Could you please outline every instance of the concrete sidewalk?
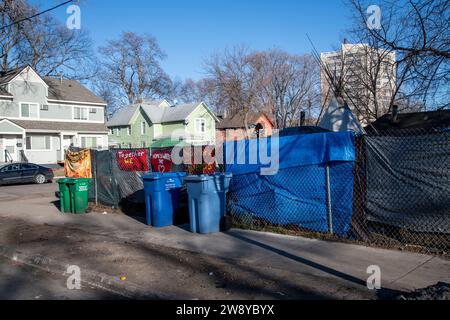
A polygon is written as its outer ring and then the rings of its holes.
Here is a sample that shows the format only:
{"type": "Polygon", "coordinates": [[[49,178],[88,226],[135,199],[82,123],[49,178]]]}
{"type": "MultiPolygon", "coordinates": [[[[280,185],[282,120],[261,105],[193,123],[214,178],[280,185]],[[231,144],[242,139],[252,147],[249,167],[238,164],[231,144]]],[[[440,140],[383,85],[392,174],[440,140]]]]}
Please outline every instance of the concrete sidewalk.
{"type": "MultiPolygon", "coordinates": [[[[15,245],[18,249],[26,247],[26,241],[21,242],[19,237],[15,237],[13,242],[3,236],[15,231],[7,227],[9,220],[12,225],[23,226],[42,226],[66,236],[71,233],[76,237],[81,234],[118,240],[137,246],[156,246],[160,248],[170,248],[219,259],[230,264],[250,266],[281,275],[288,279],[294,275],[303,282],[312,290],[319,292],[327,292],[328,297],[335,297],[332,292],[340,292],[339,298],[353,297],[368,298],[375,297],[374,293],[366,289],[367,269],[371,264],[381,267],[383,288],[392,290],[409,291],[435,284],[440,281],[450,282],[450,261],[427,255],[391,250],[372,248],[356,245],[308,239],[297,237],[233,229],[229,232],[209,235],[193,234],[180,227],[171,227],[160,229],[151,228],[132,218],[124,215],[93,213],[86,215],[61,215],[55,205],[54,185],[46,185],[47,190],[42,189],[28,193],[26,199],[16,197],[15,193],[5,189],[0,190],[0,235],[0,243],[10,247],[15,245]],[[312,289],[317,284],[320,288],[312,289]],[[352,296],[351,292],[359,294],[352,296]]],[[[38,246],[29,246],[28,249],[49,254],[59,252],[56,246],[52,251],[44,250],[42,244],[38,246]]],[[[46,248],[53,248],[51,244],[47,244],[46,248]]]]}

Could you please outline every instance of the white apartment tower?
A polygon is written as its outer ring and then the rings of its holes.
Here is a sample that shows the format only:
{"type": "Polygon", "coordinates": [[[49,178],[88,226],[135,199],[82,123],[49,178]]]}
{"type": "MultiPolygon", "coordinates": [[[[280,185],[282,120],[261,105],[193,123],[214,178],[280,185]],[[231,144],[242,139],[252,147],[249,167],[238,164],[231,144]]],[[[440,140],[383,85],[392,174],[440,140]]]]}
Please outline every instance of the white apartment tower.
{"type": "Polygon", "coordinates": [[[344,42],[340,51],[321,53],[321,89],[322,105],[327,106],[333,94],[328,80],[330,73],[334,83],[338,84],[343,90],[343,96],[351,109],[364,125],[388,112],[392,97],[396,87],[396,59],[395,52],[389,52],[385,50],[373,48],[366,44],[349,44],[344,42]]]}

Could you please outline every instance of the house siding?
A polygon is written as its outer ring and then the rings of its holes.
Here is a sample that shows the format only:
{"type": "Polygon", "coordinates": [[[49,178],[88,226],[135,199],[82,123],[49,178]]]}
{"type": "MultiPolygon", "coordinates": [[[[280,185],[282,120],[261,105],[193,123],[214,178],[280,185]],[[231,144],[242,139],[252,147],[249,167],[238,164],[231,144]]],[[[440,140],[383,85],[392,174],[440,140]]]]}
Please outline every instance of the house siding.
{"type": "Polygon", "coordinates": [[[110,134],[110,140],[112,144],[120,144],[121,147],[127,147],[130,145],[134,148],[138,148],[143,147],[143,143],[145,142],[145,147],[149,147],[153,141],[153,127],[145,115],[144,115],[142,110],[139,110],[135,116],[132,120],[131,131],[131,135],[128,135],[128,126],[115,127],[111,127],[111,129],[114,129],[114,134],[110,134]],[[144,135],[141,134],[141,122],[146,121],[146,134],[144,135]],[[117,135],[117,131],[119,131],[119,135],[117,135]]]}
{"type": "Polygon", "coordinates": [[[10,92],[14,97],[13,99],[17,104],[21,102],[28,102],[41,104],[45,104],[47,101],[46,97],[47,93],[47,88],[42,84],[38,83],[26,82],[17,80],[10,83],[10,92]]]}
{"type": "Polygon", "coordinates": [[[0,118],[9,117],[15,117],[15,118],[19,117],[19,108],[18,103],[10,101],[0,101],[0,118]]]}
{"type": "Polygon", "coordinates": [[[198,144],[214,144],[216,132],[215,124],[216,124],[214,117],[208,111],[202,103],[187,117],[188,124],[185,124],[185,121],[179,121],[159,124],[152,124],[145,114],[143,110],[139,109],[131,120],[132,135],[128,136],[126,127],[118,127],[111,126],[110,129],[114,129],[114,134],[110,134],[110,141],[112,145],[120,145],[122,147],[127,147],[131,144],[132,147],[142,147],[142,142],[146,141],[146,147],[149,147],[156,139],[164,137],[164,138],[171,137],[176,141],[181,135],[187,138],[186,142],[198,144]],[[196,132],[195,121],[198,117],[205,119],[205,131],[203,135],[196,132]],[[147,133],[143,137],[141,134],[141,121],[145,121],[147,125],[147,133]],[[117,130],[121,131],[117,136],[117,130]]]}
{"type": "Polygon", "coordinates": [[[64,102],[48,103],[48,87],[38,75],[28,69],[24,69],[14,80],[3,88],[13,95],[11,99],[1,97],[0,102],[0,119],[8,119],[0,123],[0,162],[5,161],[3,156],[6,149],[14,150],[13,161],[19,161],[18,154],[23,150],[29,161],[39,164],[55,163],[63,158],[63,152],[72,142],[77,148],[81,146],[82,137],[97,137],[97,147],[108,148],[108,136],[103,130],[83,131],[76,130],[78,122],[97,124],[104,123],[104,106],[90,106],[90,103],[76,103],[76,107],[95,108],[97,113],[88,112],[88,120],[82,121],[73,119],[73,105],[64,102]],[[38,135],[51,137],[51,150],[26,150],[26,141],[21,137],[32,137],[38,135]],[[33,103],[39,105],[36,118],[22,118],[20,107],[21,103],[33,103]],[[16,119],[26,129],[22,129],[12,124],[16,119]],[[58,122],[64,122],[64,126],[51,126],[58,122]],[[41,110],[41,105],[48,105],[48,110],[41,110]],[[37,121],[43,121],[37,126],[29,125],[37,121]],[[31,120],[26,126],[23,120],[31,120]]]}

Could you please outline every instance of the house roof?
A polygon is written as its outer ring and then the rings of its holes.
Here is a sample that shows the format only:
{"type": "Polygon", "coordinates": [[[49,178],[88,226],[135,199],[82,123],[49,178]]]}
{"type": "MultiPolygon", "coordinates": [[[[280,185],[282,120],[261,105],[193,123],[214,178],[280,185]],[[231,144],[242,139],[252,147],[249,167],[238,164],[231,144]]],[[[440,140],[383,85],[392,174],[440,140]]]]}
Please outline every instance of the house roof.
{"type": "Polygon", "coordinates": [[[27,66],[20,66],[22,67],[17,67],[17,68],[6,71],[1,71],[0,74],[0,84],[4,84],[8,83],[24,70],[27,66]]]}
{"type": "Polygon", "coordinates": [[[14,97],[11,95],[11,94],[1,87],[0,88],[0,96],[14,97]]]}
{"type": "Polygon", "coordinates": [[[8,120],[24,129],[31,130],[39,130],[62,131],[66,131],[89,132],[107,132],[108,130],[104,124],[100,123],[88,123],[66,122],[40,121],[24,120],[16,120],[8,119],[8,120]]]}
{"type": "Polygon", "coordinates": [[[44,77],[44,81],[49,86],[48,93],[48,99],[52,100],[56,100],[76,102],[83,102],[99,104],[107,104],[104,100],[97,96],[77,81],[65,79],[62,80],[60,79],[49,77],[44,77]]]}
{"type": "MultiPolygon", "coordinates": [[[[216,125],[217,129],[231,129],[244,128],[245,126],[245,113],[237,113],[237,114],[230,118],[226,118],[220,121],[221,122],[216,125]]],[[[249,111],[248,114],[247,120],[249,124],[253,124],[256,123],[261,116],[264,116],[273,124],[272,120],[264,113],[262,112],[255,112],[249,111]]]]}
{"type": "Polygon", "coordinates": [[[136,104],[125,107],[116,112],[111,120],[107,124],[108,127],[121,126],[125,126],[129,125],[134,115],[139,108],[141,108],[153,124],[184,121],[201,103],[194,103],[177,105],[172,107],[164,107],[160,105],[166,100],[161,101],[154,101],[141,104],[136,104]]]}
{"type": "MultiPolygon", "coordinates": [[[[106,105],[106,102],[78,82],[73,80],[63,79],[63,80],[51,77],[45,77],[40,79],[48,86],[48,99],[55,100],[73,102],[88,103],[106,105]]],[[[36,73],[30,66],[26,65],[0,73],[0,84],[6,84],[10,82],[20,74],[24,69],[29,68],[35,73],[36,73]]],[[[7,96],[13,96],[3,89],[0,89],[0,95],[7,96]]]]}
{"type": "Polygon", "coordinates": [[[450,110],[439,110],[437,111],[420,112],[408,113],[399,113],[397,117],[397,121],[394,122],[392,114],[387,114],[383,116],[374,122],[366,128],[367,132],[373,130],[371,126],[372,126],[377,130],[407,129],[425,129],[442,128],[446,128],[450,127],[450,110]]]}

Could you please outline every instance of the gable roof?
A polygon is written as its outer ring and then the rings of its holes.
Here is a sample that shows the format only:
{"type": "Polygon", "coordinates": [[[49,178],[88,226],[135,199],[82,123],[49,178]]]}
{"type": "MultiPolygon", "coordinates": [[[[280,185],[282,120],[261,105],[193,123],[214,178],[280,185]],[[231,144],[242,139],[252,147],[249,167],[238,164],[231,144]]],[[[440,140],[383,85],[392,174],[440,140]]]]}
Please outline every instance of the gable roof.
{"type": "Polygon", "coordinates": [[[23,71],[27,66],[28,65],[19,67],[6,71],[1,71],[0,74],[0,84],[6,84],[10,82],[11,81],[23,71]]]}
{"type": "MultiPolygon", "coordinates": [[[[221,122],[216,125],[217,129],[233,129],[244,128],[245,126],[245,113],[237,113],[237,114],[230,118],[226,118],[220,121],[221,122]]],[[[273,122],[271,118],[267,116],[268,115],[263,112],[257,112],[249,111],[248,114],[247,118],[247,122],[250,124],[255,124],[259,119],[262,116],[266,117],[272,125],[273,127],[273,122]]]]}
{"type": "MultiPolygon", "coordinates": [[[[48,87],[48,99],[53,100],[78,103],[84,103],[102,105],[106,105],[106,102],[85,87],[77,81],[65,79],[63,80],[51,77],[45,77],[43,78],[38,75],[30,65],[26,65],[0,73],[0,84],[7,84],[14,80],[18,76],[27,68],[39,78],[43,85],[48,87]]],[[[0,87],[0,95],[5,96],[12,96],[12,95],[0,87]]]]}
{"type": "Polygon", "coordinates": [[[365,129],[369,131],[373,130],[372,126],[377,130],[407,129],[432,129],[445,128],[450,127],[450,110],[439,110],[435,111],[422,112],[404,113],[398,113],[397,119],[394,123],[393,119],[392,114],[387,114],[378,119],[365,129]]]}
{"type": "Polygon", "coordinates": [[[170,107],[163,107],[162,104],[167,103],[166,99],[161,101],[155,101],[142,104],[136,104],[125,107],[116,112],[111,120],[107,124],[108,127],[121,126],[126,126],[131,124],[131,121],[137,110],[142,109],[143,111],[148,117],[152,123],[156,124],[174,122],[184,121],[195,109],[201,105],[203,105],[216,121],[218,121],[217,117],[209,109],[203,102],[197,103],[183,104],[170,107]]]}
{"type": "Polygon", "coordinates": [[[44,78],[45,83],[49,86],[48,93],[48,99],[52,100],[56,100],[74,102],[83,102],[106,105],[106,102],[101,98],[97,96],[77,81],[65,79],[62,80],[60,79],[49,77],[44,78]]]}
{"type": "Polygon", "coordinates": [[[0,96],[9,97],[13,97],[13,95],[12,95],[7,91],[1,87],[0,88],[0,96]]]}

